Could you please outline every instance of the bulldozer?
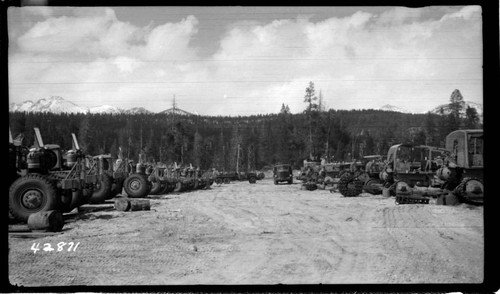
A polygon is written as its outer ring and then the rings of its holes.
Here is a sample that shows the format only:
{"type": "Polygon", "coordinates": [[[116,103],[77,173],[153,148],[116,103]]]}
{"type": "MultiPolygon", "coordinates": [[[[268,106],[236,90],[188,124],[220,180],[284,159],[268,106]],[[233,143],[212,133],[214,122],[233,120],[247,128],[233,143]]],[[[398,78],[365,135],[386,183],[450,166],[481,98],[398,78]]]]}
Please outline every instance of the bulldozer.
{"type": "Polygon", "coordinates": [[[17,178],[10,184],[9,193],[9,209],[12,216],[22,221],[26,221],[31,214],[42,211],[57,210],[64,212],[68,212],[81,205],[87,203],[98,180],[96,166],[88,162],[85,155],[80,148],[76,136],[72,133],[72,149],[65,152],[57,144],[44,144],[39,128],[34,128],[35,136],[34,146],[30,149],[18,145],[16,160],[17,178]]]}
{"type": "Polygon", "coordinates": [[[451,133],[446,137],[446,149],[450,152],[449,156],[445,159],[444,165],[436,171],[437,176],[444,182],[443,187],[449,190],[453,190],[453,194],[457,196],[458,200],[461,202],[473,204],[482,204],[484,197],[484,178],[483,174],[484,166],[484,134],[482,129],[468,129],[466,130],[458,130],[451,133]]]}
{"type": "Polygon", "coordinates": [[[457,130],[447,135],[445,148],[423,145],[399,144],[390,147],[388,151],[387,160],[382,170],[379,174],[380,182],[367,185],[369,177],[364,172],[354,176],[345,174],[345,196],[357,196],[364,190],[370,193],[382,191],[389,195],[396,196],[396,204],[429,203],[429,197],[441,199],[452,194],[459,202],[479,205],[483,203],[484,186],[483,179],[483,130],[478,128],[473,130],[457,130]]]}

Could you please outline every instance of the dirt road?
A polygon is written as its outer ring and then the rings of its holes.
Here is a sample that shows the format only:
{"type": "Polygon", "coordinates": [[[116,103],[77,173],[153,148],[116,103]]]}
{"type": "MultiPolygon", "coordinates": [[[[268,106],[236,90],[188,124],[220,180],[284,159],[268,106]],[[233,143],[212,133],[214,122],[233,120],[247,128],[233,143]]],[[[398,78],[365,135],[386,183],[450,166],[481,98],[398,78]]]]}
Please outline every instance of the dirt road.
{"type": "Polygon", "coordinates": [[[119,212],[111,208],[82,214],[68,219],[62,234],[36,239],[9,238],[9,277],[12,284],[28,286],[93,285],[253,284],[300,284],[427,283],[481,283],[483,278],[484,250],[483,208],[462,204],[458,206],[440,206],[432,204],[395,205],[393,198],[363,194],[359,197],[349,198],[324,190],[309,191],[301,190],[298,184],[276,186],[267,178],[254,184],[239,182],[218,186],[214,184],[211,189],[164,196],[160,199],[151,199],[151,211],[119,212]],[[30,249],[34,243],[51,244],[56,250],[49,252],[41,250],[35,253],[30,249]],[[79,244],[75,251],[57,250],[59,242],[79,244]]]}

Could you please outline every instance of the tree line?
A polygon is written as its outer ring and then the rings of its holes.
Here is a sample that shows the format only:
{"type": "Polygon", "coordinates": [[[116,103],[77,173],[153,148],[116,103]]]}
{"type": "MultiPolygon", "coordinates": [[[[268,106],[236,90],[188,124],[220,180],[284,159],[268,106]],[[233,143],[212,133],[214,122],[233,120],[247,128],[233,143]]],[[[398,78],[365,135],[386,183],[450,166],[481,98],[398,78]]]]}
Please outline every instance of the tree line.
{"type": "Polygon", "coordinates": [[[94,155],[110,153],[116,157],[120,146],[125,157],[137,161],[141,152],[147,162],[162,162],[198,166],[203,169],[215,167],[219,170],[234,171],[238,165],[239,170],[267,168],[276,163],[290,163],[298,169],[305,158],[325,156],[334,161],[347,161],[367,155],[377,154],[385,155],[390,146],[399,143],[423,144],[444,147],[444,139],[451,131],[462,128],[482,128],[476,112],[467,109],[470,113],[463,116],[463,99],[458,91],[450,99],[450,113],[411,114],[370,109],[352,110],[326,110],[320,105],[311,82],[305,94],[306,109],[303,113],[291,114],[284,103],[280,114],[271,114],[233,117],[229,116],[204,116],[164,114],[69,114],[9,112],[9,123],[13,136],[24,134],[25,144],[32,145],[34,141],[34,127],[40,128],[45,143],[57,144],[66,149],[71,149],[71,133],[76,133],[81,149],[87,154],[94,155]]]}

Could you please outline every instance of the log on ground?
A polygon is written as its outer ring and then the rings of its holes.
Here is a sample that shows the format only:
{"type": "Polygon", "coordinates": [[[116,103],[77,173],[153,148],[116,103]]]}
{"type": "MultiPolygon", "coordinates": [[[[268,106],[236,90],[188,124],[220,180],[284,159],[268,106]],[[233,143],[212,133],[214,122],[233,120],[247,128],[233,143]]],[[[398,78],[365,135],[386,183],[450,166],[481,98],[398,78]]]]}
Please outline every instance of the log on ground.
{"type": "Polygon", "coordinates": [[[146,199],[135,199],[121,198],[117,198],[114,205],[116,210],[123,211],[133,211],[146,210],[150,210],[150,201],[146,199]]]}
{"type": "Polygon", "coordinates": [[[49,211],[43,211],[31,214],[28,219],[27,223],[29,230],[34,230],[52,232],[57,232],[61,231],[64,225],[64,220],[61,212],[53,210],[49,211]]]}

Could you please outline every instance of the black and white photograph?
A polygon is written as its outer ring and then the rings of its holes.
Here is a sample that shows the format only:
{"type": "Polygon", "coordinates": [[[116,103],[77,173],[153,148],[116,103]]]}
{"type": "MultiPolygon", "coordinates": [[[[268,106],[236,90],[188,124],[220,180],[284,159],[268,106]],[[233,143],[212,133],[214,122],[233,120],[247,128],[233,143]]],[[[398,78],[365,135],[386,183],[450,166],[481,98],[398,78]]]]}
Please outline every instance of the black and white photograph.
{"type": "Polygon", "coordinates": [[[14,291],[54,287],[196,286],[317,285],[482,285],[485,281],[485,191],[484,166],[484,9],[482,5],[370,6],[74,6],[14,5],[6,8],[7,68],[9,141],[8,198],[8,281],[14,291]]]}

